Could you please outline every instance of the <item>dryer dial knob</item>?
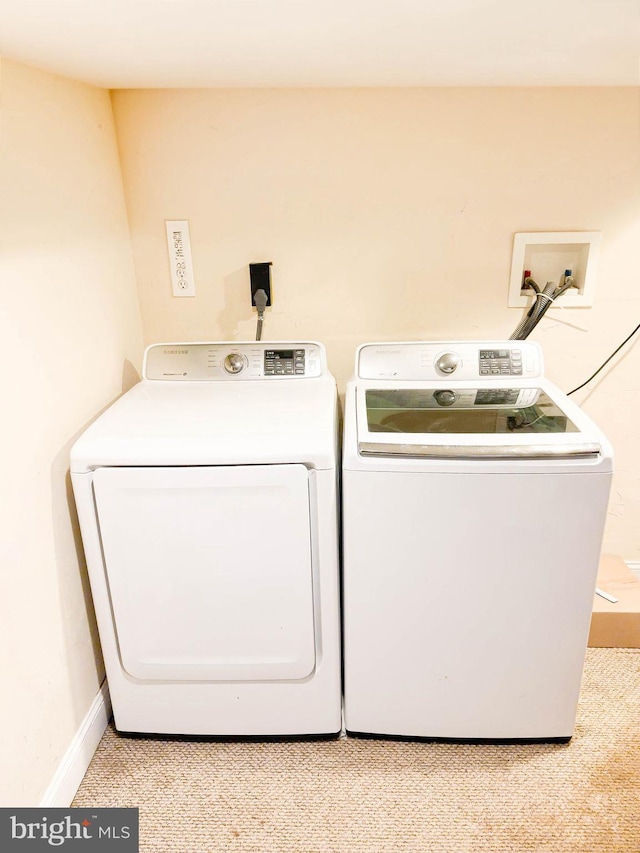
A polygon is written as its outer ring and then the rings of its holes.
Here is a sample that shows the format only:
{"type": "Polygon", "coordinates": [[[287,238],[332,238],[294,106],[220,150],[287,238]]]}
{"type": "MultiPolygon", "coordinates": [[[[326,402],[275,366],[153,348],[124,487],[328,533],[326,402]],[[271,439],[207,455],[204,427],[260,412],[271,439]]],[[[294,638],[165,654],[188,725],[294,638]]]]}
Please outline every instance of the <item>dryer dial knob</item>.
{"type": "Polygon", "coordinates": [[[237,353],[229,353],[224,360],[224,369],[231,374],[238,374],[245,368],[245,361],[242,355],[237,353]]]}
{"type": "Polygon", "coordinates": [[[450,406],[454,404],[456,400],[456,395],[454,391],[448,390],[439,390],[434,393],[435,400],[439,405],[445,407],[450,406]]]}
{"type": "Polygon", "coordinates": [[[453,373],[459,365],[461,360],[457,353],[449,351],[444,353],[437,358],[436,365],[437,369],[443,373],[448,374],[453,373]]]}

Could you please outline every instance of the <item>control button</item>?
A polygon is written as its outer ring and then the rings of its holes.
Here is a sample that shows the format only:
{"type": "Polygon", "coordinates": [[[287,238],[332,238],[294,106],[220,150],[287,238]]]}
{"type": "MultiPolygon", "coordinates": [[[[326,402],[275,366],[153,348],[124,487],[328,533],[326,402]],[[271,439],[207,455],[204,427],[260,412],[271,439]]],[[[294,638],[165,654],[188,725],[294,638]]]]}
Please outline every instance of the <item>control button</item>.
{"type": "Polygon", "coordinates": [[[456,352],[445,352],[437,359],[436,364],[437,369],[443,373],[450,374],[454,372],[458,367],[460,363],[460,358],[456,352]]]}
{"type": "Polygon", "coordinates": [[[490,374],[500,374],[500,370],[495,368],[492,368],[490,372],[492,373],[490,374]]]}
{"type": "Polygon", "coordinates": [[[239,374],[245,367],[245,360],[241,354],[237,353],[229,353],[224,360],[224,369],[231,374],[239,374]]]}

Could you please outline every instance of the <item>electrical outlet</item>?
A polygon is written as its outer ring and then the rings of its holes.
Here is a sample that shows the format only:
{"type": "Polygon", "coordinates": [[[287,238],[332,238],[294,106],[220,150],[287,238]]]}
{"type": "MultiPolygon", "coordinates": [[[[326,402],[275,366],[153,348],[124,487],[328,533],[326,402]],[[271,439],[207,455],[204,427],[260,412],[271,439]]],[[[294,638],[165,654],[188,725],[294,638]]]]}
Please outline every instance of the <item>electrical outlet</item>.
{"type": "Polygon", "coordinates": [[[189,228],[189,223],[185,220],[165,220],[172,283],[173,297],[195,297],[195,285],[193,273],[189,228]]]}
{"type": "Polygon", "coordinates": [[[263,263],[258,263],[250,264],[251,302],[252,306],[255,306],[255,295],[258,290],[263,289],[267,296],[267,307],[272,306],[271,293],[271,283],[270,268],[273,262],[267,262],[263,263]]]}

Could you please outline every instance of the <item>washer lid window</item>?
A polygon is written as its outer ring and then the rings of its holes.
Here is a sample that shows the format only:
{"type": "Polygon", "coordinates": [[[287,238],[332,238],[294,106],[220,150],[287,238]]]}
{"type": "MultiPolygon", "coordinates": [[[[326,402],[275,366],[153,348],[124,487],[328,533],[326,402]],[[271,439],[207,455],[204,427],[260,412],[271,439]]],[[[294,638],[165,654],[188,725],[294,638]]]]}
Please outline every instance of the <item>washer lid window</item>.
{"type": "Polygon", "coordinates": [[[361,455],[420,456],[446,458],[479,458],[484,459],[597,457],[601,451],[600,444],[580,428],[579,417],[569,416],[544,388],[522,386],[472,387],[418,386],[414,383],[399,383],[399,387],[383,387],[385,383],[368,383],[358,386],[357,396],[358,448],[361,455]]]}
{"type": "Polygon", "coordinates": [[[554,433],[579,432],[578,428],[542,389],[516,388],[448,389],[418,388],[414,389],[368,389],[365,393],[368,432],[418,433],[423,434],[453,434],[554,433]]]}

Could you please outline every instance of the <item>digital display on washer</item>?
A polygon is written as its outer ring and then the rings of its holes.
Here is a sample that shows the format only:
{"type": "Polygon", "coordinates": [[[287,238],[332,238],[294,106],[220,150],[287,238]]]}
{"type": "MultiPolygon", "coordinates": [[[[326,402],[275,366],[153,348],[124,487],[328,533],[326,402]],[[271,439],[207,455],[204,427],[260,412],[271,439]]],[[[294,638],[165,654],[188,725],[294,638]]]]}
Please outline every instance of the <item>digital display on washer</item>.
{"type": "Polygon", "coordinates": [[[460,389],[450,390],[422,388],[418,389],[393,389],[367,390],[365,394],[367,425],[370,432],[455,434],[554,433],[569,433],[580,432],[576,426],[543,390],[537,389],[534,402],[520,406],[515,405],[521,389],[460,389]],[[496,399],[489,399],[494,394],[496,399]]]}
{"type": "Polygon", "coordinates": [[[522,375],[523,370],[522,363],[522,351],[518,348],[512,349],[480,350],[478,368],[480,376],[501,375],[499,376],[522,375]]]}
{"type": "Polygon", "coordinates": [[[490,359],[507,358],[510,351],[506,350],[481,350],[479,354],[480,359],[490,359]]]}

